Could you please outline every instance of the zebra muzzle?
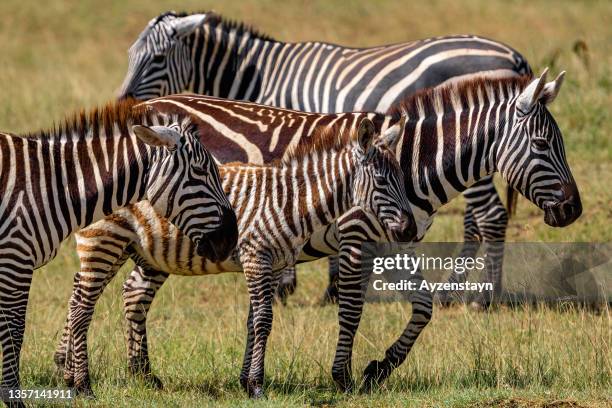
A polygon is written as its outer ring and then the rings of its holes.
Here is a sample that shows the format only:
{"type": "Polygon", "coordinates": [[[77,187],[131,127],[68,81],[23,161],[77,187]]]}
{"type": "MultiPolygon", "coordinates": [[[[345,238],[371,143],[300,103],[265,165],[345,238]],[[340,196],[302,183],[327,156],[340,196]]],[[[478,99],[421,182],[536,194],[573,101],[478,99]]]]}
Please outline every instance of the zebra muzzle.
{"type": "Polygon", "coordinates": [[[417,236],[417,232],[416,223],[414,219],[411,214],[406,213],[402,213],[399,222],[395,223],[390,226],[390,230],[393,237],[395,241],[402,242],[410,242],[414,240],[417,236]]]}
{"type": "Polygon", "coordinates": [[[196,247],[196,251],[198,255],[206,258],[213,262],[219,262],[227,259],[234,249],[237,243],[238,237],[237,221],[234,211],[230,209],[223,209],[222,222],[220,226],[212,231],[203,235],[195,241],[196,247]]]}
{"type": "Polygon", "coordinates": [[[562,189],[564,197],[568,197],[564,200],[553,203],[545,204],[545,213],[544,220],[546,224],[555,227],[564,227],[569,225],[579,218],[582,213],[582,206],[580,196],[576,187],[574,186],[564,186],[562,189]]]}

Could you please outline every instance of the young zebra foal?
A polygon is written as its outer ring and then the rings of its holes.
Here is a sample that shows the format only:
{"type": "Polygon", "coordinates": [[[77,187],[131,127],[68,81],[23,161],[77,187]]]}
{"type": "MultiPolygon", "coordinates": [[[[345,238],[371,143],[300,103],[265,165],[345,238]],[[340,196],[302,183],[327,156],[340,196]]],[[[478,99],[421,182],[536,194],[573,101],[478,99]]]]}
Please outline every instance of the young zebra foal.
{"type": "Polygon", "coordinates": [[[133,102],[122,102],[76,116],[55,130],[20,136],[0,132],[0,333],[3,361],[1,398],[13,406],[23,406],[21,400],[10,398],[9,389],[19,389],[19,360],[25,325],[25,316],[33,270],[53,259],[62,241],[72,233],[132,202],[149,199],[153,208],[177,223],[194,242],[197,252],[219,260],[228,255],[237,240],[235,216],[222,189],[214,160],[201,144],[188,118],[163,115],[145,107],[135,108],[133,102]]]}
{"type": "MultiPolygon", "coordinates": [[[[125,208],[77,234],[77,248],[81,261],[81,271],[77,274],[67,323],[68,327],[56,356],[56,363],[65,367],[64,377],[80,391],[91,392],[87,367],[86,334],[94,306],[104,287],[130,255],[140,268],[159,273],[185,275],[201,275],[232,271],[244,271],[251,300],[250,327],[254,333],[255,351],[248,378],[244,385],[251,395],[262,396],[263,366],[266,340],[271,329],[273,292],[280,270],[295,263],[303,246],[315,231],[332,223],[351,208],[357,206],[375,215],[388,230],[398,238],[408,240],[414,237],[416,230],[406,197],[403,176],[392,150],[396,145],[403,131],[403,122],[390,128],[374,143],[374,124],[365,117],[359,124],[357,141],[352,140],[351,130],[334,125],[306,144],[299,147],[284,160],[265,165],[249,165],[234,163],[220,166],[223,186],[237,214],[240,234],[235,255],[225,262],[215,263],[206,258],[195,255],[191,241],[166,219],[158,215],[146,201],[125,208]],[[92,279],[102,284],[93,290],[89,283],[92,279]]],[[[139,357],[129,362],[131,370],[142,372],[149,361],[145,345],[139,357]]],[[[146,344],[146,339],[140,338],[131,343],[146,344]]],[[[130,322],[144,327],[145,321],[130,322]]],[[[150,377],[155,383],[162,384],[154,377],[150,377]]]]}

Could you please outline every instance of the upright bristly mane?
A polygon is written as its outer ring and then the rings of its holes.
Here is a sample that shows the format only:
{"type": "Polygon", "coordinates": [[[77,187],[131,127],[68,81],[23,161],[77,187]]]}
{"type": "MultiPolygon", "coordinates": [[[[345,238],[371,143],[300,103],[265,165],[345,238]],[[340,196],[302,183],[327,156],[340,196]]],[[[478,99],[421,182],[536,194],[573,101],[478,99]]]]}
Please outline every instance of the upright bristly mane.
{"type": "Polygon", "coordinates": [[[154,24],[160,21],[165,17],[171,15],[180,18],[190,16],[196,14],[205,14],[207,17],[204,24],[217,28],[218,26],[228,31],[235,31],[239,35],[247,33],[251,36],[249,37],[260,39],[266,41],[273,41],[273,38],[261,32],[252,26],[240,21],[228,19],[213,11],[191,12],[193,13],[183,12],[175,12],[169,11],[157,17],[154,24]]]}
{"type": "Polygon", "coordinates": [[[50,130],[44,130],[23,134],[21,137],[33,139],[48,138],[55,135],[68,134],[76,133],[85,136],[90,128],[99,129],[104,128],[107,134],[113,132],[116,125],[120,129],[125,129],[128,123],[133,124],[142,123],[146,116],[152,113],[153,109],[143,104],[137,106],[141,101],[130,99],[119,101],[112,101],[101,107],[98,107],[88,111],[83,110],[67,117],[64,121],[54,125],[50,130]]]}
{"type": "Polygon", "coordinates": [[[486,98],[487,89],[497,90],[501,88],[505,93],[507,89],[514,90],[522,90],[530,83],[533,78],[531,75],[526,75],[507,78],[486,78],[482,77],[457,83],[453,83],[438,87],[424,89],[408,96],[406,98],[395,104],[389,109],[387,114],[392,116],[397,121],[401,115],[408,114],[408,117],[413,118],[418,117],[419,103],[425,110],[426,114],[431,111],[436,101],[442,101],[443,106],[450,106],[452,100],[467,101],[467,93],[472,93],[473,97],[476,90],[481,89],[486,98]]]}
{"type": "Polygon", "coordinates": [[[280,163],[289,163],[294,161],[298,161],[307,156],[319,152],[327,152],[340,150],[348,144],[350,140],[356,140],[356,129],[337,123],[331,126],[315,129],[312,135],[288,152],[280,163]]]}

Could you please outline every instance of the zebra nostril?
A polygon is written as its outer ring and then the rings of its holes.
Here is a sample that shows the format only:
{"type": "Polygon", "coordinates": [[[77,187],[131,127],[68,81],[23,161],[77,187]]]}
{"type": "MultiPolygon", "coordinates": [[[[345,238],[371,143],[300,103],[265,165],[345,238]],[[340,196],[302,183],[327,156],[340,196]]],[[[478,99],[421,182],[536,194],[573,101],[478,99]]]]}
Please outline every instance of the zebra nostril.
{"type": "Polygon", "coordinates": [[[563,205],[566,207],[570,207],[573,218],[576,219],[581,215],[582,211],[582,205],[581,203],[580,196],[576,194],[569,197],[564,201],[563,205]]]}
{"type": "Polygon", "coordinates": [[[562,201],[571,202],[577,201],[579,202],[580,200],[578,191],[577,187],[575,183],[568,183],[570,184],[565,184],[561,187],[562,197],[562,201]]]}

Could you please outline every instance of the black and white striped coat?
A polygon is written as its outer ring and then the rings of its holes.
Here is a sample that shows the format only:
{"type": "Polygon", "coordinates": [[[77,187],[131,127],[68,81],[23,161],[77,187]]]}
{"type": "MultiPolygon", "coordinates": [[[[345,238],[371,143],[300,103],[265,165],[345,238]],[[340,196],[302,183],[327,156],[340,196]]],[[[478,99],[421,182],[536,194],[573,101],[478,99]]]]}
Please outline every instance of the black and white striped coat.
{"type": "MultiPolygon", "coordinates": [[[[242,24],[229,22],[215,13],[188,14],[169,12],[152,19],[129,51],[129,68],[118,95],[145,99],[187,91],[201,94],[255,102],[302,111],[327,113],[351,111],[385,112],[405,98],[422,89],[480,77],[512,77],[532,73],[528,63],[517,51],[497,41],[470,35],[432,38],[369,48],[354,48],[319,42],[285,43],[258,33],[242,24]]],[[[486,177],[466,192],[465,241],[504,241],[508,214],[496,190],[491,177],[486,177]]],[[[496,260],[487,268],[488,280],[494,282],[497,290],[501,289],[501,254],[493,253],[489,257],[496,260]]],[[[337,269],[330,268],[330,284],[325,297],[336,298],[337,269]]],[[[259,145],[256,140],[248,140],[265,154],[265,145],[259,145]]],[[[233,145],[228,145],[227,154],[232,156],[233,145]]],[[[514,193],[509,188],[509,203],[514,193]]]]}
{"type": "MultiPolygon", "coordinates": [[[[338,125],[323,129],[323,134],[310,139],[311,143],[299,146],[282,161],[267,165],[229,164],[220,166],[223,187],[237,214],[240,234],[235,255],[226,261],[219,262],[206,256],[198,256],[190,239],[166,218],[159,216],[148,202],[144,201],[119,210],[107,218],[80,231],[77,235],[77,249],[81,262],[81,271],[76,275],[70,310],[63,348],[55,357],[64,367],[64,376],[77,391],[91,393],[88,371],[86,335],[94,306],[106,285],[130,255],[140,268],[166,274],[201,275],[231,271],[244,271],[251,299],[252,311],[249,324],[255,331],[250,340],[261,352],[254,355],[250,373],[244,379],[253,395],[261,393],[263,378],[263,356],[267,336],[271,328],[272,313],[271,300],[276,281],[275,272],[295,264],[303,246],[314,232],[332,223],[354,206],[371,213],[393,236],[409,241],[415,237],[415,223],[409,211],[402,172],[391,149],[396,145],[402,130],[399,124],[389,129],[383,137],[374,143],[374,125],[363,116],[359,123],[359,135],[351,141],[350,134],[355,132],[353,127],[338,125]]],[[[144,351],[135,350],[138,357],[130,362],[134,370],[147,362],[145,326],[132,321],[137,326],[132,332],[140,338],[132,338],[131,346],[145,343],[144,351]]]]}
{"type": "MultiPolygon", "coordinates": [[[[495,172],[500,172],[505,180],[545,211],[545,221],[554,226],[563,226],[572,222],[580,215],[581,207],[578,191],[566,161],[561,134],[546,106],[556,97],[563,77],[546,84],[544,76],[532,82],[527,78],[478,81],[417,94],[403,103],[393,115],[367,114],[381,128],[393,127],[402,116],[406,118],[406,127],[396,151],[407,180],[406,189],[419,230],[419,238],[423,236],[436,210],[469,186],[495,172]]],[[[364,114],[312,114],[290,111],[253,104],[192,95],[183,95],[156,99],[146,103],[168,113],[189,111],[214,153],[227,151],[214,144],[222,133],[242,147],[235,149],[238,158],[259,152],[276,152],[275,148],[284,149],[297,139],[294,130],[307,130],[334,123],[348,126],[364,114]],[[267,143],[268,149],[252,149],[243,139],[246,132],[259,143],[267,143]]],[[[343,389],[351,388],[350,354],[363,303],[361,295],[360,244],[365,240],[384,240],[388,238],[375,219],[357,210],[339,219],[338,232],[315,234],[304,248],[303,260],[332,253],[339,249],[341,254],[340,299],[340,337],[333,371],[334,377],[343,389]]],[[[137,267],[124,286],[125,303],[131,305],[127,313],[130,324],[130,351],[134,369],[150,376],[144,325],[146,314],[155,293],[168,276],[164,273],[137,267]]],[[[413,295],[413,316],[404,334],[387,352],[387,358],[380,365],[375,361],[366,374],[368,383],[377,379],[383,380],[404,358],[431,317],[431,293],[418,292],[413,295]]],[[[250,370],[247,357],[243,371],[244,379],[250,370]]],[[[418,280],[423,278],[418,274],[410,278],[418,280]]]]}
{"type": "Polygon", "coordinates": [[[55,129],[21,136],[0,132],[0,340],[2,344],[2,390],[4,399],[9,389],[19,389],[19,358],[25,325],[25,316],[33,270],[45,264],[55,256],[61,242],[73,232],[94,222],[125,205],[148,197],[156,210],[168,216],[193,240],[199,254],[226,256],[236,241],[235,215],[222,190],[216,165],[195,134],[188,117],[155,113],[148,107],[133,108],[133,102],[123,102],[76,116],[55,129]],[[226,234],[227,239],[219,239],[220,234],[226,234]]]}

